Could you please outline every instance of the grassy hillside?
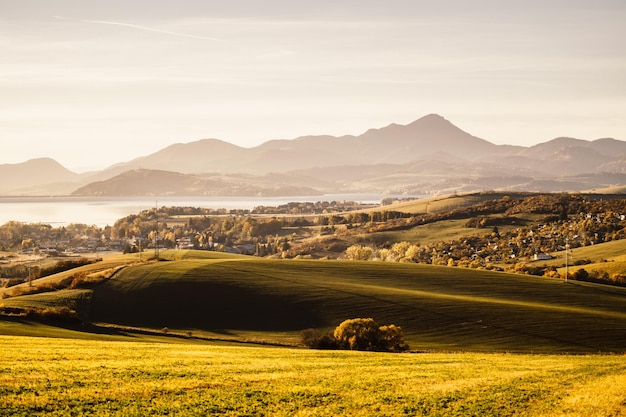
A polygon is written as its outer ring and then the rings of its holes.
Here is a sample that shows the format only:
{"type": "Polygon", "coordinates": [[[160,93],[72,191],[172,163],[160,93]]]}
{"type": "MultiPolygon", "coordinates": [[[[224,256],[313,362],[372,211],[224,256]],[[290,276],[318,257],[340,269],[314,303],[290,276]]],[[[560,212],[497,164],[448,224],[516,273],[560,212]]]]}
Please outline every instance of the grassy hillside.
{"type": "MultiPolygon", "coordinates": [[[[294,260],[273,260],[197,252],[166,252],[165,257],[178,260],[128,266],[103,283],[94,288],[87,307],[81,309],[92,321],[139,327],[201,330],[231,334],[263,334],[267,340],[290,334],[295,342],[300,331],[310,327],[333,327],[346,318],[373,317],[381,324],[393,323],[402,327],[413,349],[589,352],[626,350],[626,291],[618,288],[606,292],[602,286],[582,286],[545,278],[425,265],[366,262],[294,260]]],[[[5,305],[37,305],[54,302],[56,296],[72,300],[72,294],[67,291],[3,299],[5,305]]]]}
{"type": "MultiPolygon", "coordinates": [[[[603,271],[607,272],[610,276],[616,274],[626,274],[626,260],[612,260],[605,262],[600,262],[588,264],[577,266],[569,266],[570,273],[582,268],[589,272],[592,271],[603,271]]],[[[564,268],[560,268],[559,270],[564,270],[564,268]]]]}
{"type": "MultiPolygon", "coordinates": [[[[615,275],[621,276],[626,275],[626,240],[621,240],[575,249],[568,254],[569,274],[574,274],[577,270],[582,269],[590,273],[606,273],[611,281],[615,275]],[[582,260],[591,262],[581,265],[573,265],[582,260]]],[[[561,266],[558,271],[563,274],[566,269],[562,266],[565,262],[565,256],[564,252],[559,252],[556,259],[550,260],[553,264],[561,266]]]]}
{"type": "MultiPolygon", "coordinates": [[[[469,219],[444,220],[414,227],[404,230],[377,232],[369,234],[369,238],[378,242],[382,242],[386,241],[393,242],[405,241],[412,242],[419,242],[422,244],[430,244],[443,241],[448,241],[476,236],[481,236],[489,233],[491,229],[468,227],[467,223],[469,219]]],[[[536,220],[537,216],[531,215],[526,215],[522,216],[518,216],[517,224],[513,225],[498,226],[501,233],[512,231],[521,226],[525,226],[532,225],[536,220]]],[[[502,216],[496,215],[491,216],[484,216],[484,218],[497,218],[502,216]]]]}
{"type": "MultiPolygon", "coordinates": [[[[384,208],[391,210],[408,213],[438,213],[468,207],[483,202],[502,198],[507,196],[513,199],[520,199],[533,194],[531,193],[509,192],[489,192],[479,193],[474,192],[470,193],[465,193],[442,195],[438,195],[421,199],[399,202],[384,208]]],[[[380,208],[366,210],[371,211],[381,210],[380,208]]]]}
{"type": "Polygon", "coordinates": [[[617,416],[625,413],[626,367],[623,357],[615,355],[525,355],[466,353],[392,354],[361,352],[330,352],[285,348],[93,341],[0,336],[0,361],[3,370],[0,374],[0,416],[54,416],[87,415],[125,416],[167,415],[184,416],[397,416],[401,415],[458,416],[617,416]]]}
{"type": "MultiPolygon", "coordinates": [[[[570,266],[579,261],[589,260],[593,262],[601,263],[607,260],[614,261],[622,261],[626,260],[626,239],[622,239],[605,243],[576,248],[569,251],[568,256],[568,261],[570,266]]],[[[553,254],[554,258],[550,260],[533,261],[534,264],[543,264],[561,266],[565,264],[565,251],[560,251],[553,254]]]]}

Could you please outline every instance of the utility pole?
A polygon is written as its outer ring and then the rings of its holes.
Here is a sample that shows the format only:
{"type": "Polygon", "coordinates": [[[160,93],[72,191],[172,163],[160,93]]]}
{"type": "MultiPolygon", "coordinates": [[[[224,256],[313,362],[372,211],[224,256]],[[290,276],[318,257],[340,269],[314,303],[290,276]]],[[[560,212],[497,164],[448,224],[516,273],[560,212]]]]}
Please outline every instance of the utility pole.
{"type": "Polygon", "coordinates": [[[569,245],[568,240],[566,237],[565,250],[565,277],[564,282],[567,283],[568,281],[568,255],[569,245]]]}
{"type": "Polygon", "coordinates": [[[155,258],[158,262],[159,258],[159,244],[158,239],[159,235],[158,220],[158,202],[155,202],[155,214],[156,220],[155,241],[155,258]]]}

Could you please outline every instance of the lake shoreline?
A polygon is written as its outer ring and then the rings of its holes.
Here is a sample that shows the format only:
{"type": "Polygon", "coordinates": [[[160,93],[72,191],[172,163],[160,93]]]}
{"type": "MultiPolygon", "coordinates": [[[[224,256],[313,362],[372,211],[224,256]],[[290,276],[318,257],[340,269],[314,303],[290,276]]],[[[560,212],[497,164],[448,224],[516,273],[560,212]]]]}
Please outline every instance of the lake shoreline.
{"type": "Polygon", "coordinates": [[[258,197],[189,197],[167,196],[139,197],[95,197],[73,196],[61,197],[57,196],[45,197],[16,196],[0,197],[0,225],[12,221],[47,224],[57,227],[75,223],[93,225],[100,227],[112,226],[118,219],[156,207],[173,206],[232,210],[236,209],[251,210],[259,206],[277,206],[293,202],[346,201],[353,201],[365,204],[380,204],[384,198],[421,198],[425,196],[392,195],[373,193],[348,193],[344,194],[328,194],[312,196],[258,197]]]}

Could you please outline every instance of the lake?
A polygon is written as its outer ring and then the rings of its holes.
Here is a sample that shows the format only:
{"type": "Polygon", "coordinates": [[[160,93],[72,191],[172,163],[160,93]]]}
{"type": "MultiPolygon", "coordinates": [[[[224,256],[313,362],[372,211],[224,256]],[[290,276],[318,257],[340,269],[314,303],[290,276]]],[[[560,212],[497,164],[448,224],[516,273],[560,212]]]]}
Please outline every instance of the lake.
{"type": "Polygon", "coordinates": [[[252,209],[258,206],[276,206],[292,202],[341,201],[356,201],[364,203],[379,203],[383,198],[392,197],[409,197],[378,194],[328,194],[315,196],[292,197],[0,197],[0,225],[4,224],[9,221],[17,221],[27,223],[43,223],[58,227],[73,223],[81,223],[101,227],[114,224],[116,220],[129,215],[158,206],[185,206],[216,209],[252,209]]]}

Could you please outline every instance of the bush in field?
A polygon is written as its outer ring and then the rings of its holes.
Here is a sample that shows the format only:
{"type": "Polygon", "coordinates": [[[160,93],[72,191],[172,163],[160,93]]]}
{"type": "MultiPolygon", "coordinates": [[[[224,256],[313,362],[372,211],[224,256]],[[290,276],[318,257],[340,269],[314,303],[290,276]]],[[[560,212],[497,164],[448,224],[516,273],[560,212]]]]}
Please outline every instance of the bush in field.
{"type": "Polygon", "coordinates": [[[373,248],[357,244],[351,246],[346,249],[346,257],[351,260],[370,260],[373,255],[373,248]]]}
{"type": "Polygon", "coordinates": [[[68,287],[72,289],[79,288],[91,288],[100,283],[108,279],[116,270],[116,268],[111,268],[104,271],[100,271],[99,273],[88,274],[84,271],[76,272],[72,277],[72,281],[68,287]]]}
{"type": "Polygon", "coordinates": [[[17,287],[13,288],[9,295],[5,293],[8,297],[4,298],[13,297],[42,293],[47,292],[51,292],[67,288],[71,281],[73,277],[71,277],[55,282],[51,282],[39,284],[35,286],[25,286],[17,287]]]}
{"type": "Polygon", "coordinates": [[[338,343],[341,349],[358,350],[365,350],[369,351],[378,350],[379,342],[379,327],[372,318],[358,318],[343,321],[334,331],[334,336],[338,343]]]}
{"type": "Polygon", "coordinates": [[[306,329],[301,333],[302,343],[306,346],[315,349],[337,349],[338,345],[337,341],[334,337],[332,331],[327,331],[319,329],[306,329]]]}
{"type": "Polygon", "coordinates": [[[408,350],[409,346],[404,342],[402,329],[398,326],[392,325],[379,326],[372,318],[356,318],[343,321],[332,333],[313,329],[305,330],[302,334],[302,340],[305,345],[312,348],[325,349],[339,349],[369,351],[394,352],[400,352],[408,350]]]}
{"type": "Polygon", "coordinates": [[[409,349],[409,345],[404,342],[404,336],[401,327],[392,324],[388,325],[384,325],[379,327],[380,338],[379,341],[380,346],[386,351],[397,352],[405,351],[409,349]]]}
{"type": "Polygon", "coordinates": [[[13,316],[36,320],[38,319],[73,322],[79,320],[77,312],[66,306],[41,308],[31,307],[11,307],[0,305],[0,315],[13,316]]]}

